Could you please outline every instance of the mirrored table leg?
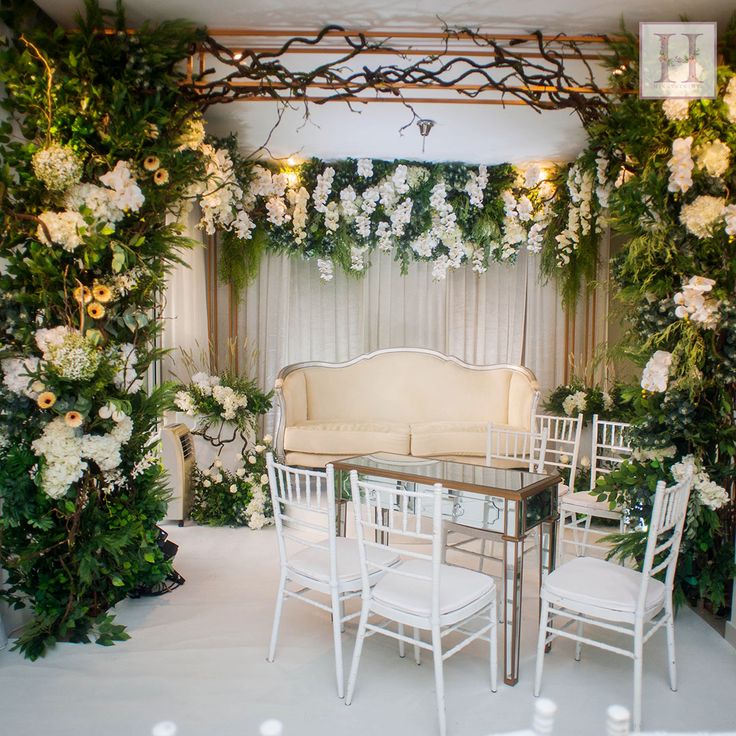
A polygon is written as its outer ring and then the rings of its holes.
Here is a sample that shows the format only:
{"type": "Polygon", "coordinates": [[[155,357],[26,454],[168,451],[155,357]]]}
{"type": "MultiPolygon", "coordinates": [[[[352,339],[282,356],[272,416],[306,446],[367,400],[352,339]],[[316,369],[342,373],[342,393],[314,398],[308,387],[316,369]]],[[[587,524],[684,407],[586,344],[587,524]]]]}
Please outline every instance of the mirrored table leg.
{"type": "Polygon", "coordinates": [[[518,682],[521,626],[523,556],[524,538],[515,538],[504,536],[504,564],[503,575],[504,607],[504,682],[509,685],[514,685],[518,682]]]}

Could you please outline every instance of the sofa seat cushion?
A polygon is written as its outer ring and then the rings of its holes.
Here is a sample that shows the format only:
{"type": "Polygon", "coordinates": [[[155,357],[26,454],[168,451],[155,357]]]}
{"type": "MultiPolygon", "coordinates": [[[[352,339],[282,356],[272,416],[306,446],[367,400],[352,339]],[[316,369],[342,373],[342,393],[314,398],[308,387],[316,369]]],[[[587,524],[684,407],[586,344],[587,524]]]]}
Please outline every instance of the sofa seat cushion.
{"type": "MultiPolygon", "coordinates": [[[[563,598],[567,601],[566,608],[576,610],[576,603],[582,607],[595,606],[628,614],[635,612],[642,581],[642,573],[615,563],[591,557],[578,557],[562,565],[547,576],[544,582],[544,590],[550,595],[563,598]]],[[[666,588],[660,580],[650,579],[647,588],[645,603],[645,615],[648,617],[656,613],[662,606],[665,598],[666,588]]]]}
{"type": "MultiPolygon", "coordinates": [[[[428,457],[448,455],[457,456],[486,457],[486,452],[488,423],[475,421],[435,421],[411,423],[411,454],[420,457],[428,457]]],[[[494,423],[494,428],[519,430],[523,428],[494,423]]]]}
{"type": "Polygon", "coordinates": [[[309,453],[350,456],[385,452],[408,456],[410,449],[409,424],[381,421],[367,421],[357,422],[306,420],[285,428],[284,447],[285,451],[309,453]]]}

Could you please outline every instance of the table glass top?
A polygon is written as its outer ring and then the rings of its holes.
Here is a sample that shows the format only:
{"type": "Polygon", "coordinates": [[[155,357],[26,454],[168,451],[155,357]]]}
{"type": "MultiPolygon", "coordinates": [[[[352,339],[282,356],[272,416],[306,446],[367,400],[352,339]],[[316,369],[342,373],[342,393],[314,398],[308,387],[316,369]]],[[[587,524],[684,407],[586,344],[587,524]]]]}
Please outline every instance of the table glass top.
{"type": "Polygon", "coordinates": [[[440,460],[430,460],[418,462],[414,459],[410,460],[397,456],[378,456],[366,455],[335,462],[335,467],[339,469],[357,468],[407,476],[418,482],[430,484],[439,482],[449,487],[456,485],[479,492],[502,491],[517,492],[541,482],[550,485],[558,481],[560,477],[530,472],[526,469],[498,468],[440,460]]]}

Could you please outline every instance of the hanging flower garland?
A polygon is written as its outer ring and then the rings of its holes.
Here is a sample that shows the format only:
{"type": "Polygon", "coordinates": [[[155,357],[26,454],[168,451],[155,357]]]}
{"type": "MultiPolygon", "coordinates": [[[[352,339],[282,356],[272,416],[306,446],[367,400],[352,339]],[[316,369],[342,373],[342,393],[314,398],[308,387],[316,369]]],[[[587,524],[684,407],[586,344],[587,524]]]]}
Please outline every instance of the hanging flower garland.
{"type": "Polygon", "coordinates": [[[482,274],[490,263],[514,263],[522,249],[539,252],[549,220],[554,188],[547,179],[549,172],[537,165],[522,171],[507,164],[489,167],[449,163],[439,164],[363,159],[326,162],[315,159],[291,166],[245,161],[239,155],[235,136],[225,140],[205,144],[201,149],[207,160],[207,181],[193,186],[192,193],[198,197],[202,208],[201,228],[208,233],[223,231],[222,276],[241,288],[255,269],[253,258],[265,249],[314,260],[322,280],[331,282],[337,268],[358,277],[364,273],[374,252],[390,253],[401,263],[404,273],[412,261],[431,262],[434,280],[444,280],[449,272],[467,266],[482,274]]]}

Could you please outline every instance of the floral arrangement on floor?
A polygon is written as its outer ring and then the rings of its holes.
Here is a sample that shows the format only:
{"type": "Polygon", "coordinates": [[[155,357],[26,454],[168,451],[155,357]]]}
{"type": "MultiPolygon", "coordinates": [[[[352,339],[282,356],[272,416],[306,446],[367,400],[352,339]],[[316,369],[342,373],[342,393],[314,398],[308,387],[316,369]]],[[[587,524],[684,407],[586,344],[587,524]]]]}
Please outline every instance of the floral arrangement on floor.
{"type": "MultiPolygon", "coordinates": [[[[590,277],[597,257],[598,238],[583,236],[583,220],[608,221],[626,242],[612,263],[612,278],[629,327],[623,350],[644,368],[634,402],[632,439],[637,449],[631,460],[597,483],[601,498],[626,506],[634,521],[648,519],[657,480],[672,483],[682,476],[683,468],[691,463],[697,468],[677,576],[678,594],[693,602],[704,600],[715,612],[725,607],[734,573],[733,534],[734,461],[736,456],[736,429],[733,410],[736,403],[736,187],[736,76],[733,65],[718,69],[718,94],[716,100],[641,100],[633,94],[612,95],[606,116],[588,126],[589,144],[575,165],[582,172],[578,219],[554,205],[555,218],[570,217],[580,236],[571,249],[548,229],[544,255],[545,268],[559,278],[569,302],[573,301],[583,277],[590,277]]],[[[620,91],[636,87],[639,73],[637,38],[630,36],[612,44],[611,83],[620,91]]],[[[641,533],[618,538],[617,552],[641,560],[645,536],[641,533]]],[[[725,58],[735,61],[733,27],[726,34],[725,58]]]]}
{"type": "Polygon", "coordinates": [[[247,526],[252,529],[260,529],[271,522],[273,517],[268,482],[265,453],[269,450],[272,438],[267,434],[261,442],[243,455],[240,466],[233,473],[224,468],[221,460],[217,458],[209,468],[194,470],[192,479],[193,501],[189,516],[198,523],[219,526],[247,526]]]}
{"type": "Polygon", "coordinates": [[[0,123],[0,253],[6,264],[0,279],[2,344],[0,351],[0,494],[4,503],[0,527],[0,564],[8,573],[0,595],[13,605],[31,607],[34,615],[15,643],[31,660],[42,655],[57,641],[112,643],[128,636],[107,611],[131,591],[161,582],[172,569],[158,547],[156,523],[166,512],[166,492],[156,446],[157,422],[172,398],[166,386],[147,390],[146,374],[160,353],[154,346],[161,324],[154,316],[168,269],[177,261],[177,249],[191,245],[168,220],[194,178],[205,176],[204,161],[194,145],[202,132],[196,106],[181,95],[179,65],[198,34],[193,26],[180,22],[148,26],[129,36],[122,11],[110,16],[90,0],[78,33],[65,34],[37,29],[20,34],[0,49],[0,75],[11,120],[0,123]],[[99,33],[112,20],[111,34],[99,33]]]}
{"type": "Polygon", "coordinates": [[[255,382],[227,371],[221,375],[211,375],[204,372],[198,372],[193,375],[189,384],[182,384],[177,387],[174,402],[178,409],[190,416],[200,418],[200,430],[224,423],[232,425],[242,432],[254,430],[258,417],[266,413],[271,409],[273,392],[265,393],[259,390],[255,382]]]}
{"type": "Polygon", "coordinates": [[[326,162],[315,159],[292,165],[247,161],[240,156],[235,136],[207,145],[209,181],[198,190],[203,213],[200,225],[207,233],[222,230],[221,275],[239,290],[256,271],[259,256],[265,249],[315,260],[322,280],[331,281],[337,268],[359,277],[369,267],[372,252],[392,253],[405,272],[411,261],[431,262],[434,279],[443,280],[450,271],[467,266],[482,274],[491,262],[514,263],[522,247],[535,254],[541,250],[555,189],[547,178],[551,174],[536,164],[519,170],[507,164],[494,166],[359,159],[326,162]]]}
{"type": "Polygon", "coordinates": [[[546,412],[553,415],[560,416],[576,417],[582,414],[584,418],[584,425],[593,420],[593,415],[597,414],[601,419],[623,421],[627,421],[629,416],[629,393],[621,384],[616,384],[608,391],[596,386],[586,386],[581,379],[574,378],[570,383],[561,385],[552,390],[543,405],[546,412]]]}

